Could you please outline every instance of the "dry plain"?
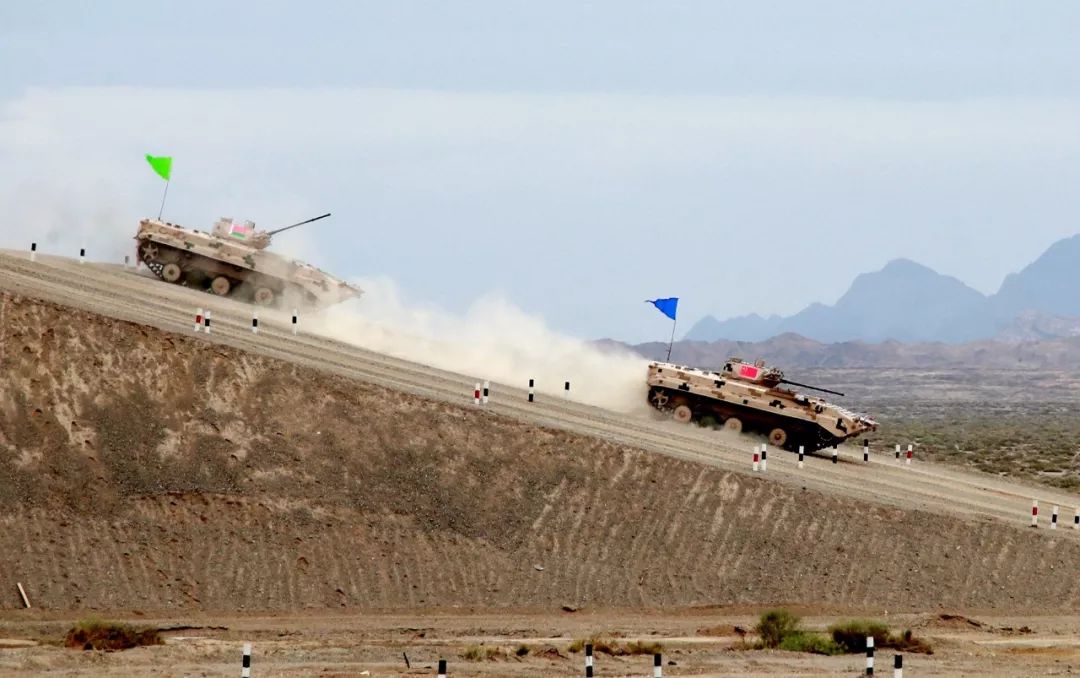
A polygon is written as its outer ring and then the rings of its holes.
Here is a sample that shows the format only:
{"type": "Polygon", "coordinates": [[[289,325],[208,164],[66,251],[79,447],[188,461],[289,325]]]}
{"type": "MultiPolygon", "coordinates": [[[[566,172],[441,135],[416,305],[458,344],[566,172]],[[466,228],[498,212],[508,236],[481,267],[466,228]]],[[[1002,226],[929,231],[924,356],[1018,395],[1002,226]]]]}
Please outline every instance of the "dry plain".
{"type": "MultiPolygon", "coordinates": [[[[545,397],[529,405],[519,385],[493,385],[499,396],[481,411],[468,401],[474,377],[437,370],[309,334],[292,337],[284,317],[266,317],[258,337],[248,332],[248,308],[214,299],[214,335],[192,335],[191,310],[211,298],[112,266],[0,253],[0,450],[0,613],[5,637],[40,642],[74,619],[100,614],[160,625],[225,626],[229,629],[170,632],[167,645],[101,656],[44,645],[0,650],[0,670],[125,675],[158,662],[174,675],[229,675],[242,639],[255,640],[266,675],[409,675],[396,655],[415,651],[426,667],[437,654],[454,658],[476,643],[531,647],[528,656],[483,662],[455,661],[455,675],[578,675],[579,659],[564,648],[574,638],[597,634],[660,639],[676,663],[666,675],[856,673],[858,658],[731,651],[737,637],[701,635],[701,629],[752,625],[752,614],[769,605],[793,605],[818,627],[841,616],[871,616],[926,630],[937,650],[914,675],[1048,673],[1074,664],[1079,590],[1070,574],[1080,557],[1080,534],[1025,527],[1032,497],[1070,512],[1079,497],[1063,488],[935,464],[920,455],[910,469],[881,454],[864,466],[856,449],[844,450],[843,464],[813,457],[801,471],[790,456],[773,457],[768,475],[748,473],[748,441],[658,420],[647,411],[621,413],[545,397]],[[977,618],[983,626],[942,624],[943,612],[977,618]],[[26,584],[36,609],[20,611],[15,582],[26,584]]],[[[645,659],[616,658],[602,675],[648,675],[645,659]]]]}

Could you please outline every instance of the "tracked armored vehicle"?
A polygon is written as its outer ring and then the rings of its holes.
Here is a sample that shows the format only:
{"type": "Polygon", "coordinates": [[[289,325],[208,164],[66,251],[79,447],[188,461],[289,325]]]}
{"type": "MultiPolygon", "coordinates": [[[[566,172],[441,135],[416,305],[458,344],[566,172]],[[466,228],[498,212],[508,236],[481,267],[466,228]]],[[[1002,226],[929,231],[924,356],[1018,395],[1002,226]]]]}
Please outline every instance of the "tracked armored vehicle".
{"type": "Polygon", "coordinates": [[[236,222],[229,218],[218,219],[209,234],[152,218],[141,220],[137,236],[137,259],[162,280],[266,306],[276,305],[323,308],[362,294],[361,290],[308,264],[266,251],[274,234],[330,216],[326,214],[268,232],[256,230],[252,221],[236,222]]]}
{"type": "Polygon", "coordinates": [[[808,451],[818,450],[877,429],[877,423],[869,416],[853,412],[815,396],[805,395],[784,386],[796,386],[841,396],[841,393],[786,380],[782,372],[759,361],[752,364],[732,357],[718,373],[660,362],[651,363],[648,368],[649,402],[655,409],[670,413],[677,422],[688,423],[694,420],[720,423],[727,430],[765,433],[772,445],[792,450],[802,446],[808,451]]]}

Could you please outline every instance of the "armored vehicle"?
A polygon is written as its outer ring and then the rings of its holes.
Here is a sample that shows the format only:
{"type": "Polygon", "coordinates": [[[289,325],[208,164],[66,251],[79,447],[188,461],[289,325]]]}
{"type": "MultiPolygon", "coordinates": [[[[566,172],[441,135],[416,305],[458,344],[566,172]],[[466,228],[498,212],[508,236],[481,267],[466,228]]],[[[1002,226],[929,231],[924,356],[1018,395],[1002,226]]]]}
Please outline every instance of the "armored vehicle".
{"type": "Polygon", "coordinates": [[[801,446],[807,451],[817,450],[877,429],[877,423],[869,416],[853,412],[815,396],[805,395],[783,386],[792,385],[841,396],[841,393],[786,380],[782,372],[759,361],[752,364],[731,357],[718,373],[660,362],[652,362],[648,367],[649,403],[659,410],[671,413],[676,421],[686,423],[711,419],[731,431],[750,431],[765,433],[773,446],[794,450],[801,446]]]}
{"type": "Polygon", "coordinates": [[[252,221],[236,222],[229,218],[218,219],[209,234],[155,219],[142,219],[137,235],[137,259],[162,280],[264,305],[283,305],[322,308],[362,294],[361,290],[308,264],[266,251],[274,234],[330,216],[326,214],[268,232],[256,230],[252,221]]]}

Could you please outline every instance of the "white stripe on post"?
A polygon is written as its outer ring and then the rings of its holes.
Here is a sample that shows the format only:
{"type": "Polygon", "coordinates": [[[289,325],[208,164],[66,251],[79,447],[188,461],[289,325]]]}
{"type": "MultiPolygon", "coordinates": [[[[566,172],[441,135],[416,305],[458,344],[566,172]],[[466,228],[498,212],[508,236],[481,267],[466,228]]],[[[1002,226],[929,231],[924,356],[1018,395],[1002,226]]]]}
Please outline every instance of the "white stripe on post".
{"type": "Polygon", "coordinates": [[[484,405],[488,404],[489,400],[489,387],[490,389],[489,381],[485,380],[483,383],[483,388],[482,401],[484,405]]]}
{"type": "Polygon", "coordinates": [[[200,331],[203,321],[203,309],[198,307],[195,316],[195,321],[194,332],[198,333],[200,331]]]}
{"type": "Polygon", "coordinates": [[[893,678],[902,678],[903,674],[903,656],[900,654],[896,654],[894,657],[894,663],[893,678]]]}
{"type": "Polygon", "coordinates": [[[804,467],[804,446],[800,444],[798,455],[798,468],[801,469],[804,467]]]}
{"type": "Polygon", "coordinates": [[[438,662],[438,678],[446,678],[447,674],[447,661],[444,659],[440,659],[438,662]]]}
{"type": "Polygon", "coordinates": [[[1051,529],[1056,529],[1058,520],[1059,508],[1057,505],[1054,505],[1052,510],[1051,523],[1051,529]]]}
{"type": "Polygon", "coordinates": [[[251,643],[244,643],[243,648],[242,671],[241,678],[250,678],[252,645],[251,643]]]}
{"type": "Polygon", "coordinates": [[[761,471],[766,473],[767,469],[767,444],[762,443],[761,448],[761,471]]]}
{"type": "Polygon", "coordinates": [[[866,643],[866,675],[874,675],[874,636],[868,636],[866,643]]]}
{"type": "Polygon", "coordinates": [[[1037,527],[1038,517],[1038,500],[1034,498],[1032,502],[1031,521],[1031,527],[1037,527]]]}
{"type": "Polygon", "coordinates": [[[655,653],[654,658],[653,667],[654,665],[653,676],[655,678],[662,678],[662,658],[661,653],[655,653]]]}
{"type": "Polygon", "coordinates": [[[585,649],[585,674],[586,678],[592,678],[593,674],[593,644],[586,644],[585,649]]]}

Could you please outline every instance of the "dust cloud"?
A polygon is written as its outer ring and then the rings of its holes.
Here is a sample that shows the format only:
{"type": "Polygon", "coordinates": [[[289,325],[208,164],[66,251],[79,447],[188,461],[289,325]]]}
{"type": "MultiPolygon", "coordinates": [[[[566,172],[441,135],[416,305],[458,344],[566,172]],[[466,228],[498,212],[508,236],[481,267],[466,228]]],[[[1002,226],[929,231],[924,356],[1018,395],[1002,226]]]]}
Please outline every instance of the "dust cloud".
{"type": "Polygon", "coordinates": [[[405,302],[394,283],[387,279],[359,279],[351,281],[366,291],[363,297],[322,311],[305,324],[305,329],[369,350],[469,376],[478,379],[525,389],[530,378],[536,379],[536,393],[562,396],[564,381],[571,381],[571,400],[623,412],[647,410],[645,381],[647,360],[628,351],[604,348],[552,331],[539,316],[530,315],[499,296],[486,296],[474,302],[462,316],[439,309],[405,302]]]}

